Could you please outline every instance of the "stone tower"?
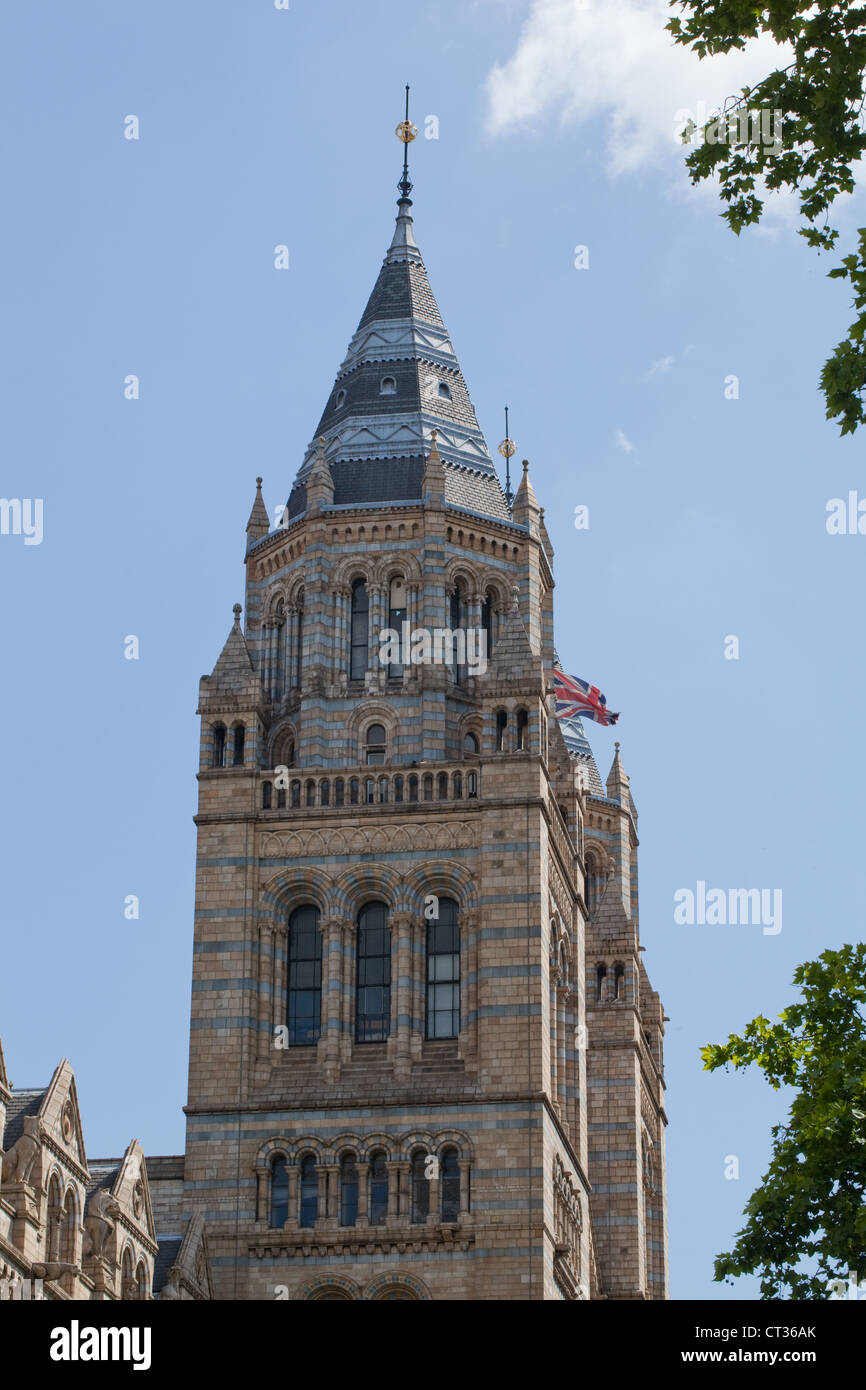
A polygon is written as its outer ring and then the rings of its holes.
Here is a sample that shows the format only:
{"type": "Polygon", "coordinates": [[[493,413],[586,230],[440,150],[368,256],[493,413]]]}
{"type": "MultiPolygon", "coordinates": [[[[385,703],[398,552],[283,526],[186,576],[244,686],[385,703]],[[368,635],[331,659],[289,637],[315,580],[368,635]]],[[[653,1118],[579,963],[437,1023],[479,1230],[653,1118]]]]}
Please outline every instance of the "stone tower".
{"type": "Polygon", "coordinates": [[[637,924],[636,814],[618,752],[605,789],[579,726],[565,739],[553,712],[553,552],[526,465],[512,506],[503,494],[415,239],[405,160],[394,237],[276,528],[271,527],[259,484],[247,528],[246,595],[212,674],[202,679],[196,906],[184,1211],[205,1217],[216,1298],[549,1299],[666,1297],[662,1011],[641,963],[637,924]],[[405,640],[384,650],[384,629],[405,640]]]}

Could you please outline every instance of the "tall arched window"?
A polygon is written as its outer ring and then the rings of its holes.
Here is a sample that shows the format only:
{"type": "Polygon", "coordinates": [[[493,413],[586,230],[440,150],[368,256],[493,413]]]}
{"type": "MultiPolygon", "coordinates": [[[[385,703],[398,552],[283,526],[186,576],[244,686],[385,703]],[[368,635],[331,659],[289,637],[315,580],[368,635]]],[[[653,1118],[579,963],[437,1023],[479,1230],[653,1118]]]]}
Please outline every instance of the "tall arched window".
{"type": "Polygon", "coordinates": [[[366,582],[360,578],[353,581],[351,595],[350,669],[350,680],[363,680],[368,667],[369,634],[369,599],[366,582]]]}
{"type": "Polygon", "coordinates": [[[385,727],[380,723],[374,723],[367,728],[365,736],[365,760],[368,765],[382,765],[386,762],[387,740],[385,727]]]}
{"type": "Polygon", "coordinates": [[[308,1229],[314,1225],[318,1215],[318,1178],[315,1155],[307,1154],[302,1160],[300,1167],[300,1177],[299,1190],[300,1206],[299,1227],[308,1229]]]}
{"type": "Polygon", "coordinates": [[[381,903],[369,903],[362,908],[358,917],[356,1007],[356,1039],[359,1043],[385,1041],[389,1035],[390,1025],[391,937],[387,917],[387,907],[381,903]]]}
{"type": "Polygon", "coordinates": [[[296,612],[296,624],[294,686],[300,690],[302,684],[304,629],[304,617],[303,596],[301,594],[296,612]]]}
{"type": "Polygon", "coordinates": [[[429,1185],[430,1181],[425,1174],[427,1155],[424,1150],[417,1150],[412,1154],[410,1172],[411,1220],[413,1224],[425,1223],[429,1212],[429,1185]]]}
{"type": "Polygon", "coordinates": [[[624,965],[620,964],[616,964],[614,968],[614,989],[613,996],[616,1001],[625,998],[625,974],[624,965]]]}
{"type": "Polygon", "coordinates": [[[459,1216],[460,1206],[460,1171],[457,1150],[449,1147],[442,1153],[440,1167],[440,1190],[441,1218],[443,1222],[456,1222],[459,1216]]]}
{"type": "Polygon", "coordinates": [[[308,1046],[317,1042],[320,1035],[322,942],[319,928],[319,911],[315,906],[305,905],[294,910],[289,918],[287,1016],[290,1046],[308,1046]]]}
{"type": "MultiPolygon", "coordinates": [[[[389,591],[389,617],[387,626],[395,632],[402,643],[402,624],[406,618],[406,592],[405,583],[402,577],[396,577],[390,580],[389,591]]],[[[388,665],[388,678],[395,678],[401,677],[403,673],[403,666],[401,662],[393,662],[388,665]]]]}
{"type": "Polygon", "coordinates": [[[358,1202],[359,1182],[357,1166],[354,1154],[347,1154],[342,1157],[340,1163],[340,1225],[346,1227],[352,1227],[356,1224],[358,1213],[358,1202]]]}
{"type": "Polygon", "coordinates": [[[279,701],[284,694],[285,676],[286,616],[284,602],[280,599],[275,606],[271,620],[263,624],[264,642],[264,660],[263,683],[269,698],[274,701],[279,701]]]}
{"type": "Polygon", "coordinates": [[[517,750],[526,750],[528,739],[528,726],[529,718],[528,711],[524,708],[517,709],[516,732],[516,746],[517,750]]]}
{"type": "Polygon", "coordinates": [[[428,1038],[456,1038],[459,1033],[460,1011],[460,946],[457,903],[449,898],[439,898],[438,918],[427,922],[427,958],[426,977],[427,983],[426,1034],[428,1038]]]}
{"type": "Polygon", "coordinates": [[[236,724],[233,729],[233,764],[236,766],[243,765],[245,753],[245,727],[241,724],[236,724]]]}
{"type": "Polygon", "coordinates": [[[369,1163],[369,1195],[370,1209],[369,1220],[371,1225],[376,1225],[384,1223],[388,1210],[389,1186],[385,1152],[379,1151],[371,1155],[369,1163]]]}
{"type": "MultiPolygon", "coordinates": [[[[467,602],[465,586],[462,581],[458,581],[450,599],[450,627],[453,634],[460,632],[464,634],[463,643],[465,643],[465,632],[467,624],[467,602]]],[[[459,649],[456,636],[454,642],[454,661],[452,665],[452,677],[456,684],[461,684],[465,682],[467,673],[465,662],[461,664],[458,660],[459,649]]],[[[465,644],[463,650],[465,658],[465,644]]]]}
{"type": "Polygon", "coordinates": [[[463,751],[465,755],[479,755],[479,742],[477,736],[471,732],[467,732],[464,737],[463,744],[463,751]]]}
{"type": "Polygon", "coordinates": [[[505,743],[505,737],[508,720],[507,710],[498,710],[496,716],[496,747],[497,751],[504,751],[505,743]]]}
{"type": "Polygon", "coordinates": [[[602,1001],[603,997],[604,984],[607,972],[605,964],[598,964],[596,970],[596,1001],[602,1001]]]}
{"type": "Polygon", "coordinates": [[[486,636],[486,653],[488,657],[493,648],[493,593],[489,590],[485,593],[481,608],[481,628],[486,636]]]}
{"type": "Polygon", "coordinates": [[[213,730],[212,757],[212,766],[216,768],[221,768],[225,766],[226,748],[226,727],[221,723],[214,726],[213,730]]]}
{"type": "Polygon", "coordinates": [[[274,1161],[271,1168],[269,1225],[271,1229],[281,1229],[285,1226],[288,1216],[288,1169],[285,1157],[277,1157],[274,1161]]]}

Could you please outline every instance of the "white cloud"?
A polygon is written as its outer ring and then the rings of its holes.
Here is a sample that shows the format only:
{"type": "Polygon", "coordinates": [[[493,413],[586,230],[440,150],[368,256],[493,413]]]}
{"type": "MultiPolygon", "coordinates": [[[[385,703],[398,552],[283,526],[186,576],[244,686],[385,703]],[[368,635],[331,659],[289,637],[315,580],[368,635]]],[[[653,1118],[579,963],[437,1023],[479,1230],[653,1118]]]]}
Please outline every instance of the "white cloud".
{"type": "Polygon", "coordinates": [[[655,361],[651,365],[648,374],[651,377],[655,375],[666,373],[672,366],[674,361],[674,357],[669,355],[655,361]]]}
{"type": "Polygon", "coordinates": [[[616,444],[621,450],[627,454],[633,453],[635,448],[634,444],[630,441],[623,431],[620,429],[616,431],[615,440],[616,444]]]}
{"type": "Polygon", "coordinates": [[[672,12],[666,0],[534,0],[512,57],[492,68],[486,80],[488,132],[499,136],[525,125],[541,126],[557,115],[563,123],[605,122],[604,150],[611,173],[630,172],[648,163],[682,162],[686,149],[675,137],[691,114],[701,124],[727,99],[787,61],[786,51],[765,37],[752,41],[745,52],[736,51],[699,60],[690,50],[676,44],[664,27],[672,12]]]}

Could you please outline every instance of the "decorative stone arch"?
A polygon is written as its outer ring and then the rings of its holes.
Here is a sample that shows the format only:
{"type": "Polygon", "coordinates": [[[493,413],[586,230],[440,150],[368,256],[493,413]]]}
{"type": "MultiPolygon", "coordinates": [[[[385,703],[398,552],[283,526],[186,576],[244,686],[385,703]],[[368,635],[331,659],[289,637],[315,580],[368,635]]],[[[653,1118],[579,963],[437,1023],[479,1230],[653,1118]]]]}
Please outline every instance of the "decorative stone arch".
{"type": "Polygon", "coordinates": [[[295,1162],[294,1141],[283,1137],[275,1137],[262,1144],[257,1152],[254,1167],[255,1172],[270,1171],[275,1161],[280,1158],[285,1159],[287,1163],[295,1162]]]}
{"type": "Polygon", "coordinates": [[[294,908],[309,902],[316,906],[322,916],[329,915],[332,886],[330,879],[320,868],[299,865],[282,869],[263,885],[260,892],[258,916],[262,920],[281,924],[294,908]]]}
{"type": "Polygon", "coordinates": [[[469,870],[458,861],[442,860],[429,862],[412,868],[405,876],[407,895],[412,912],[423,917],[424,899],[429,894],[445,897],[454,897],[457,902],[459,912],[477,911],[477,896],[475,882],[469,870]]]}
{"type": "Polygon", "coordinates": [[[402,551],[389,555],[374,566],[374,582],[383,587],[387,586],[393,578],[403,578],[407,586],[421,585],[423,581],[423,574],[421,566],[416,556],[411,551],[402,551]]]}
{"type": "Polygon", "coordinates": [[[470,733],[474,735],[478,741],[479,757],[482,753],[484,748],[484,728],[485,722],[483,713],[479,711],[471,711],[460,718],[458,725],[459,758],[464,756],[463,744],[466,735],[470,733]]]}
{"type": "Polygon", "coordinates": [[[340,916],[354,923],[359,912],[366,902],[380,901],[385,903],[391,913],[398,909],[402,881],[398,872],[390,866],[379,863],[354,863],[343,869],[333,882],[331,897],[334,915],[340,916]]]}
{"type": "Polygon", "coordinates": [[[285,762],[290,742],[294,742],[296,750],[298,745],[298,733],[294,722],[288,718],[280,721],[275,725],[268,738],[268,757],[267,768],[273,768],[286,763],[285,762]]]}
{"type": "Polygon", "coordinates": [[[342,1157],[351,1154],[357,1163],[362,1161],[361,1156],[364,1140],[357,1133],[347,1132],[328,1142],[325,1152],[327,1159],[335,1164],[339,1164],[342,1157]]]}
{"type": "Polygon", "coordinates": [[[466,590],[467,600],[471,601],[479,593],[479,567],[470,563],[463,557],[455,557],[447,564],[444,579],[446,593],[449,597],[454,591],[459,581],[464,583],[466,590]]]}
{"type": "Polygon", "coordinates": [[[286,606],[287,610],[304,606],[306,577],[305,572],[302,568],[286,580],[284,586],[286,606]]]}
{"type": "Polygon", "coordinates": [[[399,723],[398,714],[392,705],[375,699],[360,700],[346,720],[345,727],[349,760],[359,766],[363,763],[364,735],[369,725],[376,723],[383,724],[386,732],[386,747],[393,751],[393,742],[399,723]]]}
{"type": "Polygon", "coordinates": [[[399,1143],[391,1134],[377,1133],[365,1137],[361,1142],[361,1150],[359,1156],[359,1161],[367,1163],[374,1152],[384,1151],[386,1162],[394,1160],[399,1150],[399,1143]]]}
{"type": "Polygon", "coordinates": [[[287,594],[287,587],[284,582],[278,582],[267,591],[262,609],[261,620],[261,626],[284,620],[289,606],[289,600],[287,594]]]}
{"type": "Polygon", "coordinates": [[[365,1301],[388,1299],[390,1292],[405,1291],[402,1296],[413,1301],[432,1301],[432,1295],[424,1282],[415,1276],[395,1272],[378,1275],[365,1285],[362,1297],[365,1301]]]}
{"type": "Polygon", "coordinates": [[[340,559],[335,566],[331,578],[331,588],[345,588],[350,591],[355,580],[363,579],[369,587],[377,582],[375,577],[376,571],[376,565],[373,557],[360,554],[354,554],[340,559]]]}
{"type": "Polygon", "coordinates": [[[436,1140],[431,1131],[413,1130],[403,1134],[398,1141],[398,1158],[404,1162],[408,1162],[411,1158],[413,1151],[422,1149],[429,1154],[436,1154],[436,1140]]]}
{"type": "Polygon", "coordinates": [[[308,1135],[296,1138],[293,1142],[294,1162],[299,1163],[307,1154],[312,1154],[315,1158],[317,1164],[326,1161],[328,1152],[328,1144],[315,1136],[308,1135]]]}
{"type": "Polygon", "coordinates": [[[478,573],[478,580],[479,592],[483,599],[488,590],[492,591],[495,611],[501,613],[510,611],[512,599],[511,590],[513,579],[512,575],[504,575],[501,571],[485,565],[478,573]]]}
{"type": "Polygon", "coordinates": [[[311,1301],[326,1298],[329,1291],[335,1291],[341,1299],[350,1300],[360,1300],[362,1296],[360,1286],[353,1280],[343,1275],[329,1273],[318,1276],[298,1287],[293,1296],[293,1300],[300,1300],[311,1301]]]}
{"type": "Polygon", "coordinates": [[[465,1132],[454,1129],[442,1131],[438,1131],[435,1137],[435,1147],[432,1151],[441,1156],[444,1149],[449,1148],[456,1148],[459,1162],[473,1164],[474,1154],[472,1143],[469,1137],[465,1132]]]}

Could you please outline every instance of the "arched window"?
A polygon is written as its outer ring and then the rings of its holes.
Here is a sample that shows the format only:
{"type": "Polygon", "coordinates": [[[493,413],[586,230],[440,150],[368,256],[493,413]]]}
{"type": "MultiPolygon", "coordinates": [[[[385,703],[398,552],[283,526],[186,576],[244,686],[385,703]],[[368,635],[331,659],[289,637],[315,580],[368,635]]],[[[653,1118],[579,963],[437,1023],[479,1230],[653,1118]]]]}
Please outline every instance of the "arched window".
{"type": "Polygon", "coordinates": [[[336,393],[335,409],[341,408],[345,401],[346,397],[346,393],[345,389],[341,389],[336,393]]]}
{"type": "Polygon", "coordinates": [[[216,768],[221,768],[225,766],[226,748],[226,727],[222,724],[218,724],[213,728],[212,759],[212,766],[216,768]]]}
{"type": "Polygon", "coordinates": [[[287,804],[287,792],[285,788],[277,788],[277,809],[285,809],[287,804]]]}
{"type": "Polygon", "coordinates": [[[425,1223],[429,1212],[429,1180],[425,1174],[427,1155],[424,1150],[417,1150],[412,1154],[410,1170],[411,1222],[415,1224],[425,1223]]]}
{"type": "Polygon", "coordinates": [[[586,855],[586,863],[585,886],[587,911],[590,916],[598,906],[599,892],[599,871],[596,856],[591,852],[586,855]]]}
{"type": "Polygon", "coordinates": [[[397,388],[396,379],[390,375],[382,378],[380,385],[380,395],[387,395],[396,394],[397,388]]]}
{"type": "Polygon", "coordinates": [[[128,1246],[123,1253],[121,1268],[121,1301],[129,1301],[134,1300],[136,1291],[133,1274],[132,1253],[128,1246]]]}
{"type": "Polygon", "coordinates": [[[295,744],[294,739],[291,739],[288,744],[283,762],[285,766],[290,767],[294,765],[295,761],[295,744]]]}
{"type": "Polygon", "coordinates": [[[292,808],[296,809],[300,808],[301,802],[301,784],[299,780],[295,780],[291,784],[290,792],[291,796],[291,804],[292,808]]]}
{"type": "Polygon", "coordinates": [[[347,1154],[342,1157],[340,1163],[340,1225],[346,1227],[352,1227],[356,1224],[358,1213],[358,1200],[359,1184],[358,1171],[354,1154],[347,1154]]]}
{"type": "Polygon", "coordinates": [[[419,783],[417,775],[413,774],[409,776],[409,802],[417,802],[419,798],[419,783]]]}
{"type": "MultiPolygon", "coordinates": [[[[389,618],[387,626],[396,633],[402,644],[402,625],[406,618],[406,591],[404,579],[400,577],[396,577],[390,580],[389,591],[389,618]]],[[[403,666],[401,662],[391,662],[388,667],[388,678],[400,678],[403,673],[403,666]]]]}
{"type": "Polygon", "coordinates": [[[236,766],[243,765],[245,753],[245,727],[240,724],[236,724],[233,729],[233,764],[236,766]]]}
{"type": "Polygon", "coordinates": [[[334,803],[336,807],[341,807],[345,804],[344,800],[345,796],[345,787],[344,780],[342,778],[335,780],[335,796],[334,803]]]}
{"type": "Polygon", "coordinates": [[[386,905],[379,903],[369,903],[361,909],[358,919],[356,1003],[356,1039],[359,1043],[385,1041],[389,1035],[390,1027],[391,939],[386,905]]]}
{"type": "Polygon", "coordinates": [[[438,800],[448,800],[448,774],[443,772],[437,776],[437,792],[438,800]]]}
{"type": "Polygon", "coordinates": [[[299,1227],[304,1228],[310,1228],[315,1224],[318,1214],[318,1178],[315,1155],[307,1154],[302,1160],[300,1167],[300,1179],[299,1188],[300,1208],[299,1227]]]}
{"type": "Polygon", "coordinates": [[[491,653],[493,646],[493,595],[489,589],[485,594],[481,607],[481,627],[486,636],[486,656],[491,653]]]}
{"type": "Polygon", "coordinates": [[[479,742],[477,737],[472,731],[465,734],[463,742],[463,752],[467,755],[479,755],[479,742]]]}
{"type": "Polygon", "coordinates": [[[378,1225],[384,1223],[388,1212],[388,1200],[389,1184],[385,1153],[379,1150],[371,1155],[369,1163],[369,1200],[370,1204],[369,1219],[371,1225],[378,1225]]]}
{"type": "Polygon", "coordinates": [[[368,666],[369,644],[369,597],[365,580],[359,578],[353,581],[351,595],[350,669],[350,680],[363,680],[368,666]]]}
{"type": "Polygon", "coordinates": [[[465,586],[462,581],[458,581],[450,599],[450,627],[453,634],[464,633],[462,643],[458,646],[458,638],[454,636],[454,660],[452,664],[452,677],[456,684],[465,683],[467,672],[465,661],[461,664],[458,660],[461,644],[463,648],[463,654],[465,659],[465,632],[467,624],[467,602],[465,586]]]}
{"type": "Polygon", "coordinates": [[[350,782],[350,805],[356,805],[359,803],[359,778],[352,778],[350,782]]]}
{"type": "Polygon", "coordinates": [[[423,780],[423,797],[424,801],[433,801],[433,779],[432,774],[425,774],[423,780]]]}
{"type": "Polygon", "coordinates": [[[448,383],[441,381],[438,384],[438,393],[440,398],[450,400],[452,399],[452,395],[451,388],[448,383]]]}
{"type": "Polygon", "coordinates": [[[614,968],[614,1000],[624,999],[625,977],[624,965],[620,964],[616,964],[614,968]]]}
{"type": "Polygon", "coordinates": [[[272,808],[272,800],[273,786],[271,782],[265,781],[262,785],[262,809],[269,810],[272,808]]]}
{"type": "Polygon", "coordinates": [[[367,777],[364,783],[364,798],[365,804],[374,804],[375,800],[375,780],[371,777],[367,777]]]}
{"type": "Polygon", "coordinates": [[[305,905],[294,910],[289,917],[288,950],[288,980],[287,1019],[290,1046],[308,1046],[317,1042],[320,1035],[322,942],[319,928],[319,911],[315,906],[305,905]]]}
{"type": "Polygon", "coordinates": [[[476,799],[478,795],[478,776],[476,772],[470,771],[467,777],[467,793],[468,799],[476,799]]]}
{"type": "Polygon", "coordinates": [[[304,602],[303,592],[299,595],[296,613],[295,635],[295,658],[294,683],[296,688],[301,689],[302,683],[304,632],[304,602]]]}
{"type": "Polygon", "coordinates": [[[135,1279],[137,1290],[137,1298],[140,1300],[146,1300],[148,1296],[149,1286],[148,1272],[144,1261],[139,1261],[135,1274],[135,1279]]]}
{"type": "Polygon", "coordinates": [[[453,779],[453,799],[462,799],[463,792],[462,789],[462,774],[459,772],[455,772],[453,779]]]}
{"type": "Polygon", "coordinates": [[[596,1001],[601,1001],[603,997],[604,982],[607,974],[606,966],[603,964],[598,964],[596,971],[596,1001]]]}
{"type": "Polygon", "coordinates": [[[380,723],[374,723],[367,727],[365,738],[366,765],[383,765],[386,760],[387,741],[385,727],[380,723]]]}
{"type": "Polygon", "coordinates": [[[528,723],[529,719],[528,712],[524,707],[517,710],[516,733],[516,746],[517,750],[525,750],[527,746],[528,723]]]}
{"type": "Polygon", "coordinates": [[[270,1229],[282,1229],[285,1225],[288,1218],[288,1169],[286,1159],[280,1156],[274,1160],[271,1167],[270,1188],[270,1202],[269,1225],[270,1229]]]}
{"type": "Polygon", "coordinates": [[[322,781],[320,788],[320,806],[326,806],[330,805],[330,783],[328,779],[322,781]]]}
{"type": "Polygon", "coordinates": [[[77,1204],[74,1190],[69,1187],[64,1198],[63,1209],[64,1214],[61,1245],[61,1260],[71,1263],[75,1261],[76,1230],[79,1224],[77,1218],[77,1204]]]}
{"type": "Polygon", "coordinates": [[[438,906],[439,917],[427,922],[427,955],[426,978],[427,987],[426,1034],[428,1038],[456,1038],[459,1033],[460,1009],[460,947],[457,904],[451,898],[440,898],[438,906]]]}
{"type": "Polygon", "coordinates": [[[379,791],[379,803],[384,804],[388,802],[388,788],[389,786],[387,777],[379,777],[378,785],[379,791]]]}
{"type": "Polygon", "coordinates": [[[457,1150],[449,1147],[443,1152],[440,1162],[440,1190],[441,1218],[443,1222],[453,1223],[458,1221],[460,1209],[460,1171],[457,1150]]]}
{"type": "Polygon", "coordinates": [[[505,743],[505,737],[508,720],[508,715],[506,710],[498,710],[496,716],[496,747],[497,751],[504,751],[505,743]]]}
{"type": "Polygon", "coordinates": [[[60,1259],[64,1218],[64,1213],[62,1203],[62,1192],[60,1182],[55,1173],[50,1181],[48,1196],[48,1243],[49,1259],[55,1261],[60,1259]]]}
{"type": "Polygon", "coordinates": [[[315,807],[315,781],[312,779],[307,779],[305,789],[306,807],[315,807]]]}
{"type": "Polygon", "coordinates": [[[404,779],[400,774],[394,777],[394,801],[397,803],[402,803],[404,799],[404,779]]]}

